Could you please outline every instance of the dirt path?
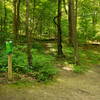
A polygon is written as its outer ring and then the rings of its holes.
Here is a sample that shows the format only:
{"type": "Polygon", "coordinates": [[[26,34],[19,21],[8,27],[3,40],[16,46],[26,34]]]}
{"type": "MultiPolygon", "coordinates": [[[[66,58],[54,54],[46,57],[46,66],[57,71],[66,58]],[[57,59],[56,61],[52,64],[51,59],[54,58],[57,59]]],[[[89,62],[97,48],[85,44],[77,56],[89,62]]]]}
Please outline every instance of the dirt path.
{"type": "Polygon", "coordinates": [[[36,85],[35,87],[34,83],[31,87],[20,87],[22,88],[15,87],[11,87],[4,85],[0,85],[0,100],[100,100],[100,66],[97,66],[88,72],[84,74],[79,75],[72,72],[69,72],[62,70],[61,73],[57,79],[57,82],[52,83],[48,85],[43,85],[45,84],[40,85],[36,85]]]}
{"type": "MultiPolygon", "coordinates": [[[[34,84],[34,81],[33,83],[30,87],[24,86],[20,87],[18,86],[14,87],[7,85],[0,85],[0,100],[100,100],[100,66],[96,66],[92,68],[89,71],[84,74],[77,74],[70,71],[61,70],[59,77],[57,77],[57,81],[49,84],[50,85],[40,84],[34,84]]],[[[46,52],[49,53],[56,52],[54,48],[51,47],[51,44],[47,44],[46,47],[46,52]]]]}

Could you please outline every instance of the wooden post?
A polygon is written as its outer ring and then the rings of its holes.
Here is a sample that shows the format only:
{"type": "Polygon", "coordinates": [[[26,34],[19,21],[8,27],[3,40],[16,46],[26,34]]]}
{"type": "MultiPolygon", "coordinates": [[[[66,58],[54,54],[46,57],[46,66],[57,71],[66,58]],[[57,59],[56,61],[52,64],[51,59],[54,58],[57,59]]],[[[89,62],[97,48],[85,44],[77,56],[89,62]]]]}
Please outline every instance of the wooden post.
{"type": "Polygon", "coordinates": [[[12,54],[9,54],[8,57],[8,80],[12,80],[13,79],[12,70],[12,54]]]}

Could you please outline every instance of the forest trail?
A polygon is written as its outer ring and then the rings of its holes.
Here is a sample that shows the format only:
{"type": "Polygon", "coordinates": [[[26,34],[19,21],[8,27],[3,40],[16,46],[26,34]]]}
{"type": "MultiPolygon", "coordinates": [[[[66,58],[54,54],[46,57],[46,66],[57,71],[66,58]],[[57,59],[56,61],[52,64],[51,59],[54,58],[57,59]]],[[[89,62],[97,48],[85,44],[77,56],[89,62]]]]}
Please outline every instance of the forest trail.
{"type": "MultiPolygon", "coordinates": [[[[30,85],[29,83],[28,86],[23,82],[21,86],[17,85],[0,85],[0,100],[100,100],[100,65],[96,65],[95,63],[94,67],[90,68],[90,70],[89,71],[84,73],[85,74],[78,74],[73,72],[69,70],[69,71],[62,69],[61,68],[60,73],[55,82],[52,82],[49,84],[34,83],[34,82],[30,85]]],[[[53,54],[57,51],[51,46],[51,43],[47,43],[46,42],[45,47],[47,55],[49,53],[53,54]]]]}
{"type": "Polygon", "coordinates": [[[0,100],[100,100],[100,66],[96,66],[87,72],[83,74],[77,74],[70,71],[61,70],[59,77],[57,77],[57,81],[46,85],[47,84],[34,85],[34,82],[32,86],[28,87],[13,87],[6,85],[0,85],[0,100]]]}

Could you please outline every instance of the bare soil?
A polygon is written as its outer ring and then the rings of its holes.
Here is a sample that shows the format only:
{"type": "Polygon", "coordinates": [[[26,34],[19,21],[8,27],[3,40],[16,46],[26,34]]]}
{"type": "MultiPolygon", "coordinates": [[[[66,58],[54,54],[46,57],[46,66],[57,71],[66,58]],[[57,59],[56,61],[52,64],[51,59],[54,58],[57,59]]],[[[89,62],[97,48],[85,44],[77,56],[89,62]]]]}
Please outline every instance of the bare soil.
{"type": "Polygon", "coordinates": [[[57,81],[49,84],[39,84],[37,85],[33,83],[30,87],[18,87],[14,87],[7,85],[0,85],[0,100],[100,100],[100,66],[97,65],[87,72],[83,74],[77,74],[73,72],[69,71],[61,70],[59,77],[57,77],[57,81]]]}

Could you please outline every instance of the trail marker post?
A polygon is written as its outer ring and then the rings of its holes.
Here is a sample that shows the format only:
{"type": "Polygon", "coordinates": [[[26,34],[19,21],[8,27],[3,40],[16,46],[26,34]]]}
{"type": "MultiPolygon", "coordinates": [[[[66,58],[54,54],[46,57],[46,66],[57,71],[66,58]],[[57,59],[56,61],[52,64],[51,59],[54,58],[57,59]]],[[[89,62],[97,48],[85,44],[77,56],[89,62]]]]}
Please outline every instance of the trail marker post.
{"type": "Polygon", "coordinates": [[[13,46],[12,41],[7,41],[6,44],[6,52],[8,56],[8,80],[12,80],[13,79],[12,70],[12,56],[13,46]]]}

